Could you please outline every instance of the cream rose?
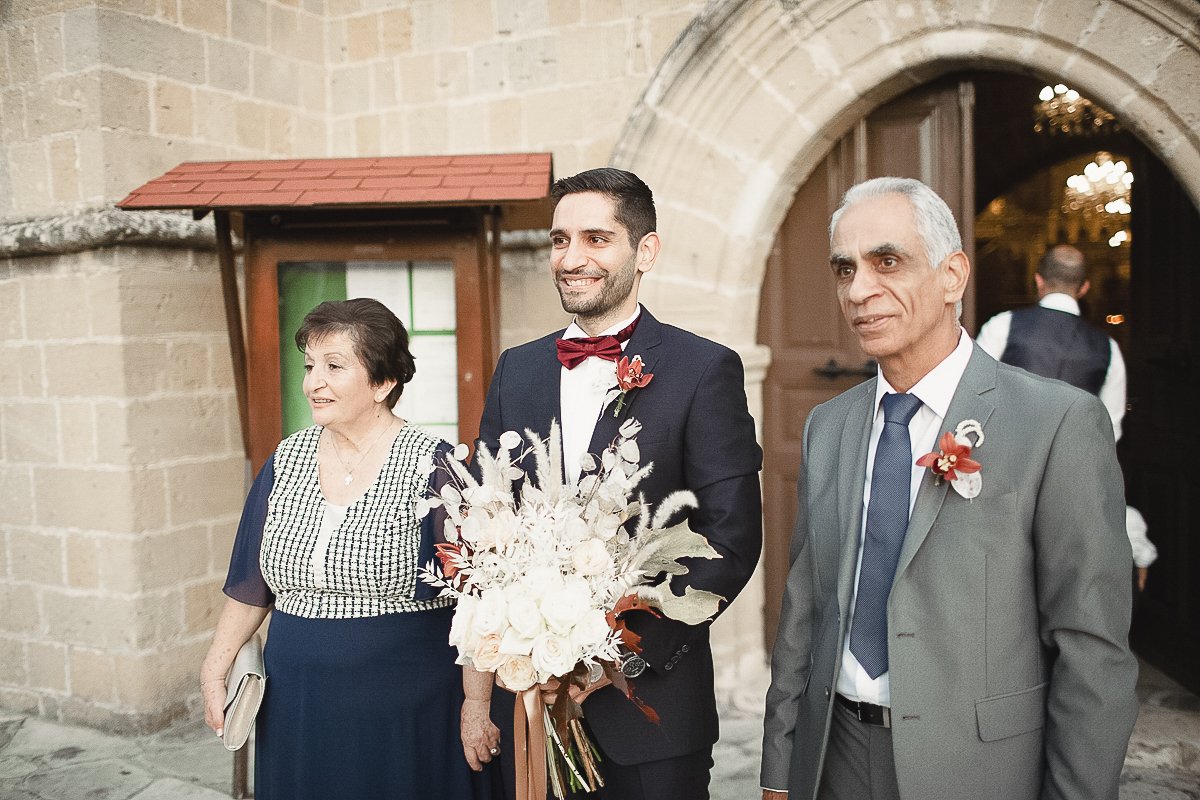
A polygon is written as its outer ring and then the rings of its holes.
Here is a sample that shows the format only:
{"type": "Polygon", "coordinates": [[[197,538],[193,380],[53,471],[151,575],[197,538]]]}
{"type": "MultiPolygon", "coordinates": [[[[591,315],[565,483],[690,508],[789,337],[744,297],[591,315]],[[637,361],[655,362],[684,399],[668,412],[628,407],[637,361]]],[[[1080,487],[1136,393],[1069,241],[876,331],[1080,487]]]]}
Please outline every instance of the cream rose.
{"type": "Polygon", "coordinates": [[[493,633],[480,638],[472,657],[472,663],[476,670],[487,672],[494,672],[504,661],[507,657],[500,651],[501,637],[497,634],[493,633]]]}
{"type": "Polygon", "coordinates": [[[600,574],[612,565],[612,561],[604,541],[593,537],[584,540],[574,547],[572,551],[572,562],[576,570],[580,575],[589,576],[600,574]]]}
{"type": "Polygon", "coordinates": [[[539,682],[544,682],[552,677],[558,677],[568,674],[574,667],[577,660],[568,638],[547,631],[534,640],[531,656],[533,666],[537,670],[539,682]]]}
{"type": "Polygon", "coordinates": [[[522,656],[511,656],[496,669],[497,679],[503,687],[515,692],[523,691],[533,686],[536,681],[536,675],[531,658],[522,656]]]}

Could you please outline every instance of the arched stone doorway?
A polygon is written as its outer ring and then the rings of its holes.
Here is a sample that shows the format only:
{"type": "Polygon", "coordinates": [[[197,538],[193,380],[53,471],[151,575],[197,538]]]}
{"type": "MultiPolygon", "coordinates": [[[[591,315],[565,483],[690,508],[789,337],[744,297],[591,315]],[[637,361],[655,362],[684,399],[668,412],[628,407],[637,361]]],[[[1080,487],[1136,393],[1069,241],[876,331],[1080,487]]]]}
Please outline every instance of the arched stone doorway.
{"type": "MultiPolygon", "coordinates": [[[[993,68],[1063,80],[1114,112],[1175,173],[1182,193],[1195,205],[1200,195],[1200,98],[1192,89],[1200,64],[1196,6],[1179,0],[1120,0],[1097,4],[1028,0],[997,4],[922,4],[895,0],[855,3],[730,1],[714,3],[688,27],[663,62],[618,141],[613,163],[638,171],[654,187],[660,203],[660,227],[669,246],[664,270],[642,292],[649,303],[668,317],[739,347],[752,366],[770,357],[755,345],[760,291],[769,252],[794,195],[841,137],[872,110],[914,87],[963,69],[993,68]]],[[[751,400],[760,396],[754,369],[749,371],[751,400]]]]}

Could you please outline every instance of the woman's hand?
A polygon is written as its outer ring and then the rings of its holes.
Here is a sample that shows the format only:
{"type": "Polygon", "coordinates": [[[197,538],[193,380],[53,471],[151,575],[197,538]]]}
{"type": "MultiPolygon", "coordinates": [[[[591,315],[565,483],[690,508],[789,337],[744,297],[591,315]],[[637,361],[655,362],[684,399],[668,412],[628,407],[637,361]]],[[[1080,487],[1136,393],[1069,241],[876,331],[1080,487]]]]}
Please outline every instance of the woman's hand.
{"type": "Polygon", "coordinates": [[[202,679],[201,690],[204,703],[204,710],[205,724],[213,730],[219,738],[223,734],[224,716],[224,709],[227,691],[224,679],[220,678],[202,679]]]}
{"type": "Polygon", "coordinates": [[[462,744],[466,761],[472,770],[481,771],[483,766],[499,754],[500,731],[490,720],[490,697],[486,699],[464,699],[460,719],[462,744]]]}
{"type": "Polygon", "coordinates": [[[201,688],[205,711],[205,722],[219,737],[223,731],[226,688],[224,677],[229,670],[240,648],[260,626],[270,609],[249,605],[227,598],[214,633],[213,641],[200,668],[201,688]]]}

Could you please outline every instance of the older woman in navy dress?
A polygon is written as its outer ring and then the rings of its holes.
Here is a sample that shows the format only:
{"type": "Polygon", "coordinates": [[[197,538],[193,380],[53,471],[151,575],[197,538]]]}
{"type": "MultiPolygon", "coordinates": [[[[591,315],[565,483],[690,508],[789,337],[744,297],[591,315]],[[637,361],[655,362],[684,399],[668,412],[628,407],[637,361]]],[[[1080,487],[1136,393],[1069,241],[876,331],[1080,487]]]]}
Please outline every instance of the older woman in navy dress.
{"type": "Polygon", "coordinates": [[[415,503],[430,487],[429,463],[450,446],[398,419],[391,411],[415,369],[401,321],[376,300],[324,302],[306,316],[295,342],[305,354],[304,390],[316,424],[285,439],[260,471],[248,497],[233,552],[225,592],[228,597],[200,674],[206,721],[219,735],[223,725],[224,677],[238,649],[273,610],[265,650],[266,692],[256,727],[255,792],[259,800],[356,798],[476,800],[487,796],[491,772],[479,772],[498,752],[499,733],[489,720],[490,676],[458,668],[448,638],[452,607],[417,578],[417,566],[433,558],[437,521],[417,518],[415,503]]]}

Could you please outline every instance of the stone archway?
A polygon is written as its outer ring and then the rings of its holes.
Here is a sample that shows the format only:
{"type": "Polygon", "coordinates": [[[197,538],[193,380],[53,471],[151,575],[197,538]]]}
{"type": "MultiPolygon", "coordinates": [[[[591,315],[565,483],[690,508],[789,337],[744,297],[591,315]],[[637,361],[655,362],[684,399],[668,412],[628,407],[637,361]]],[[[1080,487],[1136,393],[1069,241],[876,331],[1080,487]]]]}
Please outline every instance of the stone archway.
{"type": "Polygon", "coordinates": [[[988,67],[1042,75],[1066,81],[1113,112],[1174,169],[1194,201],[1200,204],[1200,95],[1193,90],[1200,77],[1200,10],[1185,0],[1010,0],[995,2],[881,0],[848,3],[829,0],[718,0],[688,26],[665,58],[630,117],[615,148],[613,162],[645,177],[658,196],[661,229],[668,244],[667,267],[642,289],[647,300],[671,319],[684,321],[699,331],[739,346],[752,362],[765,361],[765,354],[753,355],[758,297],[768,251],[796,189],[839,137],[870,110],[911,88],[958,69],[988,67]]]}
{"type": "MultiPolygon", "coordinates": [[[[613,164],[638,172],[655,190],[666,248],[663,269],[641,289],[643,298],[664,317],[736,347],[745,358],[751,410],[761,420],[761,385],[771,353],[756,342],[758,304],[768,253],[796,191],[837,140],[870,111],[910,89],[956,70],[989,68],[1062,79],[1118,115],[1125,126],[1170,164],[1195,203],[1200,204],[1200,97],[1193,88],[1200,75],[1200,11],[1186,0],[1007,0],[1003,2],[869,0],[858,2],[819,0],[716,0],[681,33],[631,114],[613,152],[613,164]]],[[[717,625],[718,687],[738,699],[737,687],[753,686],[762,662],[763,586],[757,579],[717,625]]]]}

